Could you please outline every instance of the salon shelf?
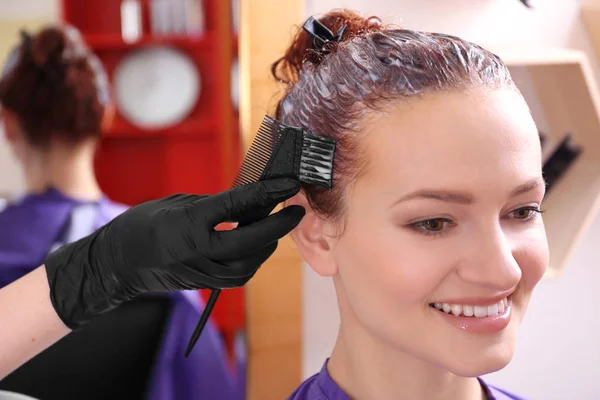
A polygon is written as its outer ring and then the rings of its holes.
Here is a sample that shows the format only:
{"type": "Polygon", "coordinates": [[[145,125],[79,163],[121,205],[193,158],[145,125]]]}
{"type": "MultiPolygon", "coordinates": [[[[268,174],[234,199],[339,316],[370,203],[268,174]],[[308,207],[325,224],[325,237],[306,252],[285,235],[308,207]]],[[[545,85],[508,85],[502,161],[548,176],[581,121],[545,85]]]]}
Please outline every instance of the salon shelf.
{"type": "Polygon", "coordinates": [[[504,49],[491,46],[485,46],[500,56],[510,69],[516,84],[523,94],[541,131],[547,134],[551,141],[558,142],[568,133],[572,133],[575,143],[582,147],[583,152],[548,193],[544,201],[543,207],[546,211],[544,217],[550,250],[550,268],[546,277],[555,277],[566,267],[583,234],[596,216],[600,203],[600,95],[586,54],[580,51],[567,49],[536,48],[504,49]]]}
{"type": "MultiPolygon", "coordinates": [[[[110,50],[119,51],[132,49],[149,46],[158,46],[165,45],[188,49],[196,51],[209,50],[209,45],[215,41],[207,34],[195,36],[183,35],[168,35],[158,36],[146,35],[133,42],[127,42],[118,34],[92,34],[84,36],[86,44],[92,49],[96,51],[103,51],[110,50]]],[[[238,54],[238,39],[235,35],[232,41],[232,53],[238,54]]]]}
{"type": "Polygon", "coordinates": [[[578,64],[587,62],[587,58],[584,52],[576,50],[560,48],[543,47],[529,48],[517,48],[513,47],[507,48],[495,46],[486,46],[486,48],[492,51],[502,58],[503,62],[510,67],[541,67],[546,66],[555,67],[563,65],[567,65],[578,64]]]}
{"type": "Polygon", "coordinates": [[[582,3],[581,8],[581,16],[595,50],[597,59],[600,61],[600,0],[587,0],[582,3]]]}
{"type": "Polygon", "coordinates": [[[191,48],[201,47],[211,42],[210,38],[205,35],[198,36],[176,35],[170,35],[158,36],[146,35],[141,37],[137,40],[132,42],[127,42],[118,34],[93,34],[91,35],[85,35],[84,38],[89,47],[95,50],[125,50],[133,48],[154,45],[170,45],[178,47],[191,48]]]}
{"type": "Polygon", "coordinates": [[[211,119],[199,120],[186,120],[177,125],[156,129],[141,129],[129,123],[122,119],[118,119],[113,125],[105,137],[118,138],[129,138],[153,136],[210,136],[218,133],[211,119]]]}

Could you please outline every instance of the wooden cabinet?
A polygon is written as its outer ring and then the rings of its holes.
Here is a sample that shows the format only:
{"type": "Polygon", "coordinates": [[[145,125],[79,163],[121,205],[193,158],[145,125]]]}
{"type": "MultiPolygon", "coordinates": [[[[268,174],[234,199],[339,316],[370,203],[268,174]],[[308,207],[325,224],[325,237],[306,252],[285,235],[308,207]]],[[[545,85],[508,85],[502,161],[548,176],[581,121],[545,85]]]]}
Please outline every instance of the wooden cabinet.
{"type": "MultiPolygon", "coordinates": [[[[277,251],[263,266],[246,287],[248,346],[248,400],[273,400],[286,399],[302,381],[302,259],[293,241],[288,236],[280,241],[277,251]]],[[[270,70],[271,64],[283,55],[292,40],[295,26],[300,27],[304,19],[304,0],[242,0],[241,5],[240,54],[242,101],[240,106],[244,147],[248,148],[266,113],[272,114],[284,88],[271,77],[270,70]]]]}

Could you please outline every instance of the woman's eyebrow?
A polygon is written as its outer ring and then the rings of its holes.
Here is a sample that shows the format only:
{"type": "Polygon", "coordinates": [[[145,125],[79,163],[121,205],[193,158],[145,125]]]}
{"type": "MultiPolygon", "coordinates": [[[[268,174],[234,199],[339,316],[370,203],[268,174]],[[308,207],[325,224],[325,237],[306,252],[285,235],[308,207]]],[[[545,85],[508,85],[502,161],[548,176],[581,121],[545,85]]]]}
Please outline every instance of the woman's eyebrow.
{"type": "Polygon", "coordinates": [[[517,187],[512,191],[510,196],[513,197],[524,194],[533,190],[539,187],[544,187],[545,190],[545,181],[541,178],[534,178],[517,187]]]}
{"type": "MultiPolygon", "coordinates": [[[[399,203],[415,199],[430,199],[453,203],[468,205],[474,203],[474,197],[468,193],[443,189],[420,189],[403,196],[392,204],[393,207],[399,203]]],[[[518,186],[510,192],[510,197],[512,198],[529,192],[541,186],[545,186],[544,181],[539,178],[534,178],[518,186]]]]}
{"type": "Polygon", "coordinates": [[[395,205],[399,203],[415,199],[432,199],[447,202],[463,204],[470,204],[474,202],[474,198],[470,194],[466,193],[441,189],[420,189],[404,196],[397,200],[394,204],[395,205]]]}

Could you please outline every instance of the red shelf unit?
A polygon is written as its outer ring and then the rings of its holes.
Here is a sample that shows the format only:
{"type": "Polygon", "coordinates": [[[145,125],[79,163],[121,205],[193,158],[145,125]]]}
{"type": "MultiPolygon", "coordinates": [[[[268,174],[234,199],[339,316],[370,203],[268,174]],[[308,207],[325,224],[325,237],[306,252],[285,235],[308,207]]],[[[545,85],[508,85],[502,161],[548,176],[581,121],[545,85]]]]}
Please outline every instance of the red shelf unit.
{"type": "MultiPolygon", "coordinates": [[[[96,158],[97,177],[105,193],[115,200],[132,205],[155,198],[183,192],[201,194],[215,193],[229,188],[241,160],[241,145],[238,116],[231,99],[231,68],[238,51],[237,35],[233,32],[231,3],[223,0],[202,0],[205,18],[203,34],[192,36],[180,35],[153,35],[149,28],[151,0],[140,0],[142,11],[143,35],[134,43],[126,43],[121,36],[120,0],[85,1],[77,0],[62,0],[62,16],[64,21],[78,28],[82,33],[88,45],[102,61],[111,79],[119,62],[130,53],[148,46],[173,46],[184,52],[193,60],[200,72],[202,83],[201,96],[190,115],[183,121],[171,127],[158,129],[142,129],[131,123],[118,112],[110,132],[103,139],[96,158]]],[[[229,338],[244,327],[244,289],[232,289],[222,293],[212,315],[224,335],[229,338]]],[[[205,300],[210,291],[201,291],[205,300]]]]}

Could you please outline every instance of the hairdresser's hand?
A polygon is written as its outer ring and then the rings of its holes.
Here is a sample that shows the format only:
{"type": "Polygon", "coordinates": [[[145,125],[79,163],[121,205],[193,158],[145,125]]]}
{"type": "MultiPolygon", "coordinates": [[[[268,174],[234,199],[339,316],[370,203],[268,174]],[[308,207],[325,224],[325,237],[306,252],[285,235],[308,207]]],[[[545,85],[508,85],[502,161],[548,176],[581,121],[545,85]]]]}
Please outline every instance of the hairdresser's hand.
{"type": "Polygon", "coordinates": [[[68,327],[74,330],[97,315],[110,310],[142,293],[174,291],[204,288],[230,288],[244,285],[276,249],[278,240],[297,226],[306,211],[301,206],[291,206],[271,215],[267,215],[279,203],[299,192],[300,184],[295,180],[277,179],[247,185],[212,196],[178,195],[141,204],[130,209],[93,234],[74,243],[64,246],[49,256],[45,262],[50,288],[50,297],[58,314],[68,327]],[[243,220],[247,222],[230,231],[214,231],[214,227],[220,223],[243,220]],[[257,222],[247,223],[249,218],[257,222]]]}

